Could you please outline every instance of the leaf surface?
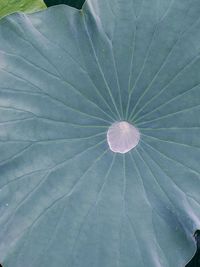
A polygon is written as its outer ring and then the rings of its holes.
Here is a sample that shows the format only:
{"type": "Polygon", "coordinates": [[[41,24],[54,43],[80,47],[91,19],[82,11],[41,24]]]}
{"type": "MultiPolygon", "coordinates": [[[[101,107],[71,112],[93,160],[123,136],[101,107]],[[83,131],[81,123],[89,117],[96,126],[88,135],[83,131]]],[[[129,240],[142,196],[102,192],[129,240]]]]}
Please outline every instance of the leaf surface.
{"type": "Polygon", "coordinates": [[[14,14],[3,19],[0,24],[0,170],[0,259],[6,267],[52,267],[56,266],[69,267],[147,267],[184,267],[195,251],[194,233],[200,226],[200,167],[199,163],[200,153],[199,129],[200,125],[200,78],[199,74],[200,62],[200,22],[199,18],[200,4],[198,0],[177,0],[169,1],[145,0],[141,1],[119,0],[88,0],[81,11],[63,5],[50,8],[44,11],[30,15],[14,14]],[[114,153],[110,151],[106,139],[106,133],[110,124],[121,120],[125,120],[137,127],[141,135],[140,141],[136,148],[125,154],[114,153]]]}

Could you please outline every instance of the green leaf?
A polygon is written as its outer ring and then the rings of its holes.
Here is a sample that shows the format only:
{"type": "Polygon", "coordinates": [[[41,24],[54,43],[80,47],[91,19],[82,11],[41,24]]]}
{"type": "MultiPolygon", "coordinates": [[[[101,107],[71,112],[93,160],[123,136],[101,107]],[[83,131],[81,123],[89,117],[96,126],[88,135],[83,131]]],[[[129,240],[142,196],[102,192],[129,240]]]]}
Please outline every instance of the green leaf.
{"type": "Polygon", "coordinates": [[[61,4],[65,4],[76,8],[81,9],[85,1],[86,0],[44,0],[45,3],[48,7],[61,4]]]}
{"type": "Polygon", "coordinates": [[[0,18],[12,13],[19,11],[27,12],[29,13],[37,11],[46,8],[46,6],[42,0],[0,0],[0,18]]]}
{"type": "Polygon", "coordinates": [[[0,261],[7,267],[136,267],[183,267],[191,258],[195,251],[194,232],[200,228],[200,164],[200,140],[199,136],[200,122],[200,59],[199,55],[200,47],[200,0],[178,0],[170,1],[145,0],[141,1],[119,0],[90,0],[84,4],[82,12],[64,5],[49,8],[44,11],[29,15],[14,14],[3,19],[0,24],[0,199],[0,261]],[[107,143],[106,134],[111,124],[123,120],[128,121],[140,130],[140,143],[127,154],[112,153],[107,143]]]}

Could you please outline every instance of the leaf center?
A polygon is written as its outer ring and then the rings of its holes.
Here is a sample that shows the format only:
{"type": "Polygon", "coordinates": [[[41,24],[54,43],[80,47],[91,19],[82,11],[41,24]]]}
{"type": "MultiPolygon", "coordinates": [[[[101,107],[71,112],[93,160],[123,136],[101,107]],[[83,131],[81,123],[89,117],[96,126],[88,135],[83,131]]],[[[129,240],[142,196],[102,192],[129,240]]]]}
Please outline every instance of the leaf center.
{"type": "Polygon", "coordinates": [[[107,140],[110,150],[116,153],[126,153],[138,145],[140,138],[140,134],[138,129],[131,124],[125,121],[119,121],[121,122],[116,122],[111,125],[108,130],[107,135],[107,140]]]}

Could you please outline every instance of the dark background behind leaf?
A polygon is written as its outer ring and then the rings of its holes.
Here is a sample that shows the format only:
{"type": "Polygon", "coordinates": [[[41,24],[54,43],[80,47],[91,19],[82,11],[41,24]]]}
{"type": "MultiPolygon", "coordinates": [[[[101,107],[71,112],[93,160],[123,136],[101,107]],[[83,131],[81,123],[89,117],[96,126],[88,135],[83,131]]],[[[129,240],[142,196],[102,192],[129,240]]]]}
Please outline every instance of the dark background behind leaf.
{"type": "Polygon", "coordinates": [[[185,266],[188,267],[200,267],[200,230],[197,230],[195,234],[195,238],[197,243],[197,250],[194,256],[190,262],[185,266]]]}
{"type": "Polygon", "coordinates": [[[61,4],[65,4],[76,8],[81,9],[85,0],[44,0],[45,4],[49,7],[50,6],[61,4]]]}
{"type": "Polygon", "coordinates": [[[198,250],[193,258],[186,266],[187,267],[200,267],[200,251],[198,250]]]}

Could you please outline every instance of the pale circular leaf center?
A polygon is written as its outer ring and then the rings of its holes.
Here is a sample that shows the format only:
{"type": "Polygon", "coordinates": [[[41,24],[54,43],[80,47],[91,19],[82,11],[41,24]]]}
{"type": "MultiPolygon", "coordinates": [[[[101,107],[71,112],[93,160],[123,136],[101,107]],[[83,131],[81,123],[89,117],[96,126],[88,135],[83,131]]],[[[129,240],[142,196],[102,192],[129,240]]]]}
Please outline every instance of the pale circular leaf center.
{"type": "Polygon", "coordinates": [[[138,145],[140,138],[140,134],[138,129],[131,124],[125,121],[119,121],[121,122],[116,122],[111,125],[108,130],[107,135],[107,140],[109,147],[113,152],[120,153],[126,153],[138,145]]]}

